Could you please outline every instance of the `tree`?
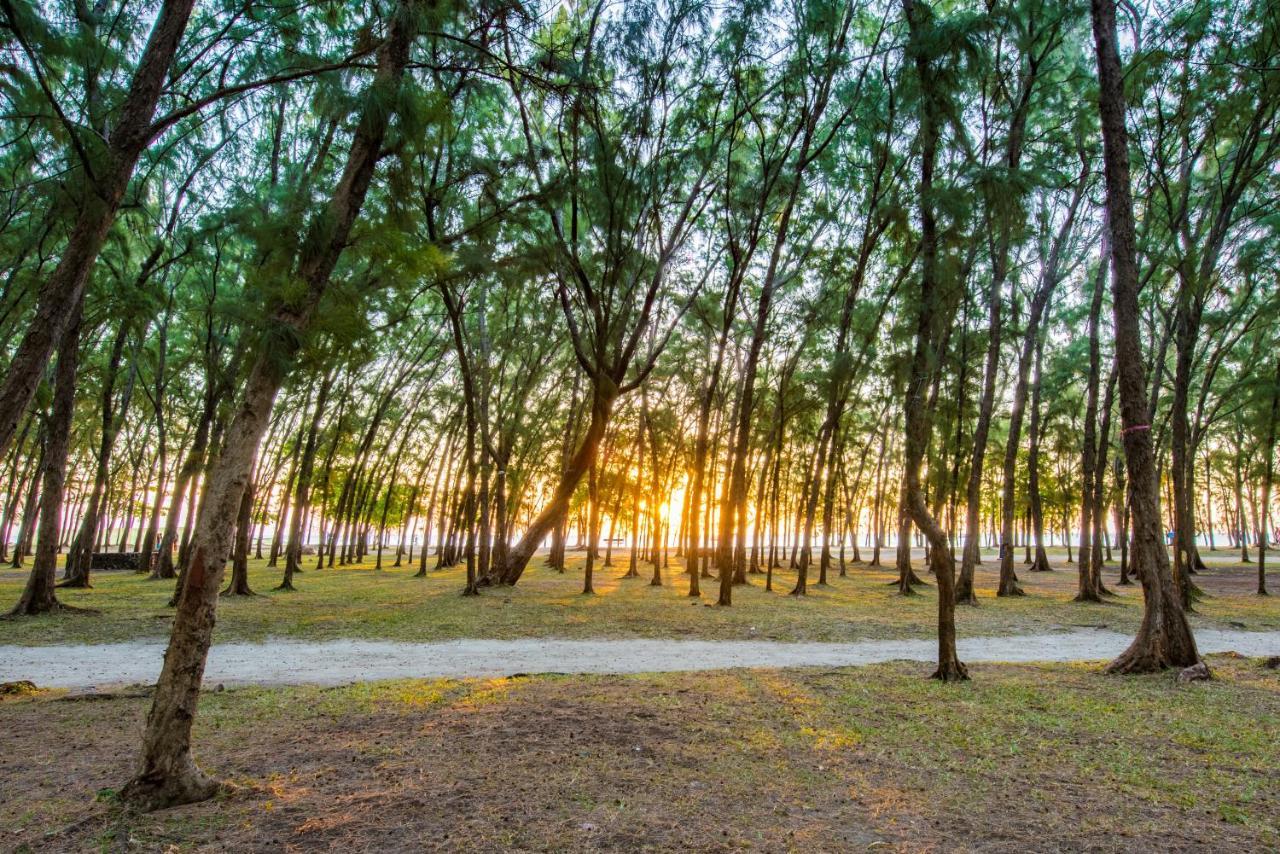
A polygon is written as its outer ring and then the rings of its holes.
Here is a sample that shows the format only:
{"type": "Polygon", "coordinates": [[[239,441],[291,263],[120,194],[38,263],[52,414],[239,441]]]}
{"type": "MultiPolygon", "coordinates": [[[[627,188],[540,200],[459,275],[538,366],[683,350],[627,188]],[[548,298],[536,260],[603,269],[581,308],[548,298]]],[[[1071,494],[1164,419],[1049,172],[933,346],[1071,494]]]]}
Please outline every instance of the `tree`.
{"type": "Polygon", "coordinates": [[[967,680],[968,674],[956,651],[954,568],[946,534],[930,512],[924,497],[920,470],[930,438],[932,416],[924,398],[931,374],[937,369],[938,345],[945,310],[944,297],[938,275],[938,228],[934,209],[934,173],[945,108],[935,71],[939,52],[947,49],[947,26],[936,19],[932,8],[915,0],[902,0],[909,34],[906,50],[916,73],[920,104],[918,143],[920,150],[920,283],[915,305],[915,339],[907,389],[904,399],[904,507],[909,518],[925,535],[930,546],[930,564],[938,583],[938,665],[933,677],[945,681],[967,680]]]}
{"type": "Polygon", "coordinates": [[[402,0],[391,15],[383,44],[379,47],[377,69],[351,142],[343,172],[326,207],[313,218],[299,252],[294,275],[303,288],[299,294],[281,302],[271,313],[276,335],[286,334],[256,356],[221,454],[210,476],[210,483],[195,534],[190,569],[180,596],[172,633],[145,730],[141,768],[120,793],[129,802],[147,810],[208,799],[219,787],[197,767],[190,753],[191,728],[212,632],[214,614],[228,551],[231,521],[240,503],[273,402],[304,333],[324,294],[368,191],[392,114],[385,105],[396,101],[417,24],[412,0],[402,0]]]}
{"type": "Polygon", "coordinates": [[[1107,220],[1111,237],[1112,287],[1117,371],[1132,528],[1131,563],[1144,588],[1144,616],[1137,635],[1127,650],[1107,667],[1111,673],[1149,672],[1172,666],[1189,667],[1201,660],[1175,585],[1164,545],[1144,372],[1145,361],[1139,328],[1138,303],[1138,274],[1122,69],[1117,38],[1114,0],[1090,0],[1099,82],[1098,102],[1103,144],[1107,220]]]}

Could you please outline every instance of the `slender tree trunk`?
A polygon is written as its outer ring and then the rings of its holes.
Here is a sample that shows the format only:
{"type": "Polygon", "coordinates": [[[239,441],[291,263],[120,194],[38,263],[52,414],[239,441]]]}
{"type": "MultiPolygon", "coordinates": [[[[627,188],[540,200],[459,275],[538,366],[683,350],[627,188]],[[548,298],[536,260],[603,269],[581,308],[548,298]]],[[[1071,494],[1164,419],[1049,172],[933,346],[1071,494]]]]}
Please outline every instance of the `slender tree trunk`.
{"type": "Polygon", "coordinates": [[[56,599],[55,586],[59,520],[65,480],[72,426],[81,321],[81,309],[77,303],[61,336],[55,371],[52,407],[44,454],[43,487],[40,498],[39,528],[32,567],[24,592],[10,614],[16,615],[34,615],[64,608],[56,599]]]}
{"type": "Polygon", "coordinates": [[[1264,458],[1264,476],[1261,489],[1262,493],[1261,527],[1258,548],[1257,583],[1256,595],[1261,596],[1269,596],[1266,584],[1266,557],[1270,528],[1270,514],[1272,487],[1275,474],[1275,449],[1277,437],[1277,428],[1280,421],[1280,359],[1277,359],[1275,377],[1270,410],[1266,443],[1263,450],[1264,458]]]}
{"type": "Polygon", "coordinates": [[[495,567],[500,583],[511,585],[517,583],[538,545],[566,516],[573,494],[593,461],[611,415],[612,407],[617,395],[617,384],[610,383],[606,385],[596,384],[593,389],[590,419],[584,436],[561,476],[549,502],[534,519],[516,545],[512,547],[505,563],[495,567]]]}
{"type": "Polygon", "coordinates": [[[929,443],[932,415],[926,406],[926,391],[937,360],[938,327],[942,312],[937,284],[937,229],[933,208],[933,178],[943,105],[937,102],[941,94],[925,44],[936,40],[930,16],[912,0],[902,0],[909,29],[907,56],[912,57],[923,95],[918,134],[921,152],[920,210],[921,230],[921,273],[916,315],[915,345],[904,403],[904,514],[924,532],[931,547],[930,560],[938,583],[938,667],[932,676],[943,681],[967,680],[967,670],[956,653],[954,568],[945,532],[937,523],[926,505],[920,471],[929,443]]]}
{"type": "Polygon", "coordinates": [[[232,552],[232,574],[228,587],[222,592],[222,596],[251,596],[255,595],[248,583],[248,561],[252,527],[253,492],[252,475],[250,477],[241,500],[236,522],[236,530],[232,552]]]}
{"type": "Polygon", "coordinates": [[[1133,564],[1144,590],[1144,616],[1137,635],[1130,647],[1107,667],[1110,673],[1151,672],[1170,666],[1188,667],[1201,660],[1172,576],[1164,543],[1145,381],[1145,361],[1141,341],[1136,243],[1129,166],[1130,151],[1125,121],[1124,84],[1116,36],[1115,5],[1111,0],[1090,0],[1098,68],[1100,117],[1103,136],[1107,210],[1111,236],[1116,362],[1133,531],[1133,564]]]}
{"type": "Polygon", "coordinates": [[[101,435],[93,484],[81,526],[67,557],[66,579],[61,586],[81,588],[90,588],[90,572],[96,539],[99,533],[101,510],[105,503],[112,450],[119,430],[127,413],[136,367],[131,373],[120,402],[120,410],[118,416],[114,406],[115,387],[127,337],[129,324],[127,320],[120,323],[110,352],[100,400],[101,435]]]}
{"type": "Polygon", "coordinates": [[[1041,389],[1043,346],[1043,338],[1037,343],[1034,371],[1029,431],[1028,474],[1028,492],[1029,510],[1034,541],[1034,555],[1029,571],[1052,571],[1044,545],[1044,512],[1039,480],[1041,420],[1041,389]]]}

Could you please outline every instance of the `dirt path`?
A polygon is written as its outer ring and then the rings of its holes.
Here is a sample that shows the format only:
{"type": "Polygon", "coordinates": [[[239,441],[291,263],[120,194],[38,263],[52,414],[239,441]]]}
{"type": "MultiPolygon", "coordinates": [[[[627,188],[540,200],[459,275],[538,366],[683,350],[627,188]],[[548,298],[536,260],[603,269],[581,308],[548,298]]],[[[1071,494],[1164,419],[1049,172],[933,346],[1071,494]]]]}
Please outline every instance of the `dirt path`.
{"type": "MultiPolygon", "coordinates": [[[[345,640],[310,642],[283,640],[215,645],[205,676],[206,684],[337,684],[384,679],[419,677],[491,677],[525,673],[625,673],[820,666],[828,667],[870,664],[894,660],[931,661],[935,654],[935,642],[923,640],[867,641],[852,643],[789,643],[769,641],[716,641],[625,639],[578,640],[526,639],[510,641],[468,640],[428,643],[409,643],[345,640]]],[[[28,679],[43,687],[83,688],[154,682],[161,667],[164,645],[155,641],[110,644],[31,647],[0,646],[0,682],[28,679]]],[[[1087,629],[1067,633],[962,639],[959,644],[962,659],[975,662],[1077,661],[1106,659],[1121,653],[1131,638],[1107,630],[1087,629]]],[[[1221,631],[1202,629],[1196,633],[1202,653],[1236,651],[1249,656],[1280,655],[1280,632],[1221,631]]]]}

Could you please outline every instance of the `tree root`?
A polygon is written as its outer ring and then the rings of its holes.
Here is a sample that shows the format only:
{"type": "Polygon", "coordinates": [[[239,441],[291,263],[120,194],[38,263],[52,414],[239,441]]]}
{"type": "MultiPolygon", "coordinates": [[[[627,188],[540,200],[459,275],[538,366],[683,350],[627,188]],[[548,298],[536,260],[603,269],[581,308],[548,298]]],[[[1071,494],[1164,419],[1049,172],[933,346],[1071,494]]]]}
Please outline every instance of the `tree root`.
{"type": "Polygon", "coordinates": [[[931,674],[930,678],[941,681],[945,683],[968,681],[970,678],[965,665],[961,662],[957,660],[948,663],[944,665],[940,664],[938,668],[931,674]]]}
{"type": "Polygon", "coordinates": [[[130,807],[143,813],[208,800],[223,790],[223,785],[203,772],[188,759],[184,770],[175,774],[143,773],[129,781],[120,791],[120,799],[130,807]]]}
{"type": "Polygon", "coordinates": [[[84,616],[99,616],[103,613],[99,610],[68,605],[56,600],[50,606],[33,608],[20,602],[14,609],[4,615],[0,615],[0,620],[14,620],[24,617],[30,617],[57,613],[76,614],[84,616]]]}

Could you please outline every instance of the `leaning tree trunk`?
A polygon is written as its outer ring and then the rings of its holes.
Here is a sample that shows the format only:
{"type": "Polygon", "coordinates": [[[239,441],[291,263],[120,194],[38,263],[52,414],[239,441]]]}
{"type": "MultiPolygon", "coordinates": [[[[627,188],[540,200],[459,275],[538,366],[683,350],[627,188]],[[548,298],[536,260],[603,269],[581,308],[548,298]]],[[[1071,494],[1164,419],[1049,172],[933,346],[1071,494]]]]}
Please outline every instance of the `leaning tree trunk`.
{"type": "MultiPolygon", "coordinates": [[[[30,551],[38,514],[39,500],[42,493],[41,488],[44,478],[44,471],[48,463],[46,438],[42,443],[41,457],[29,484],[23,506],[22,517],[15,541],[10,564],[11,568],[21,568],[25,557],[30,551]]],[[[55,537],[57,532],[55,527],[55,537]]]]}
{"type": "Polygon", "coordinates": [[[246,382],[245,390],[213,471],[194,538],[190,564],[177,608],[172,634],[145,728],[141,768],[121,791],[122,799],[145,810],[208,799],[220,788],[196,766],[191,753],[191,731],[212,633],[216,604],[227,557],[233,518],[239,505],[277,393],[347,243],[371,182],[391,113],[385,105],[395,103],[414,30],[413,0],[401,0],[392,15],[386,40],[379,49],[377,70],[351,143],[347,162],[329,204],[311,222],[296,269],[296,279],[306,287],[293,303],[279,306],[272,314],[272,328],[288,330],[290,334],[274,336],[274,346],[259,353],[246,382]]]}
{"type": "Polygon", "coordinates": [[[587,429],[578,447],[565,468],[549,502],[531,523],[521,538],[509,551],[502,565],[494,565],[492,574],[501,584],[512,585],[518,582],[534,552],[545,537],[565,519],[573,494],[592,463],[610,418],[613,404],[618,394],[618,385],[603,375],[594,385],[590,418],[587,429]]]}
{"type": "Polygon", "coordinates": [[[53,400],[43,466],[43,489],[40,496],[40,511],[38,536],[32,568],[24,592],[11,613],[15,615],[33,615],[61,609],[55,594],[55,582],[60,514],[63,496],[74,409],[75,388],[82,310],[77,306],[72,309],[72,315],[60,341],[55,372],[53,400]]]}
{"type": "Polygon", "coordinates": [[[1115,350],[1132,523],[1133,567],[1143,586],[1144,610],[1142,623],[1131,646],[1107,667],[1112,673],[1151,672],[1170,666],[1187,667],[1200,661],[1198,650],[1174,583],[1163,539],[1156,468],[1149,420],[1141,337],[1135,228],[1129,169],[1129,142],[1125,124],[1124,79],[1117,42],[1114,0],[1090,0],[1099,79],[1099,109],[1103,139],[1108,223],[1110,227],[1115,350]]]}
{"type": "Polygon", "coordinates": [[[164,0],[119,111],[114,114],[113,126],[99,157],[95,158],[95,177],[84,183],[76,217],[56,268],[39,286],[35,313],[0,382],[0,456],[7,451],[40,382],[50,355],[81,306],[90,272],[112,226],[139,159],[154,137],[153,116],[196,0],[164,0]]]}
{"type": "Polygon", "coordinates": [[[310,507],[310,491],[318,442],[319,428],[324,415],[330,391],[337,373],[336,369],[329,370],[322,380],[308,428],[294,488],[293,504],[289,533],[285,550],[285,570],[281,588],[292,589],[292,576],[300,570],[303,545],[302,519],[310,507]]]}
{"type": "Polygon", "coordinates": [[[136,361],[133,365],[120,402],[118,416],[113,404],[115,382],[118,376],[129,325],[127,320],[121,322],[111,350],[101,396],[101,436],[94,479],[80,529],[67,556],[67,580],[61,584],[65,587],[89,588],[92,559],[108,482],[111,457],[117,435],[127,414],[136,373],[136,361]]]}
{"type": "Polygon", "coordinates": [[[1071,234],[1076,212],[1083,197],[1087,175],[1087,167],[1080,177],[1066,216],[1054,239],[1047,258],[1044,262],[1041,278],[1029,307],[1017,366],[1016,383],[1003,465],[1003,486],[1000,543],[1000,578],[997,596],[1023,595],[1014,572],[1013,526],[1016,464],[1021,435],[1022,422],[1027,401],[1033,356],[1038,352],[1041,320],[1060,277],[1059,268],[1061,252],[1071,234]]]}
{"type": "Polygon", "coordinates": [[[178,526],[183,504],[189,491],[194,488],[197,474],[203,462],[213,416],[214,400],[207,391],[204,407],[198,423],[192,445],[175,481],[157,556],[151,578],[156,579],[171,579],[176,576],[173,556],[175,543],[178,536],[178,526]]]}
{"type": "Polygon", "coordinates": [[[35,477],[35,472],[39,467],[39,458],[44,444],[42,435],[36,438],[34,451],[25,447],[31,425],[37,418],[34,414],[27,418],[17,442],[10,469],[10,474],[5,490],[6,496],[3,521],[0,521],[0,563],[8,559],[8,544],[16,511],[27,481],[35,477]]]}

